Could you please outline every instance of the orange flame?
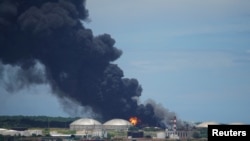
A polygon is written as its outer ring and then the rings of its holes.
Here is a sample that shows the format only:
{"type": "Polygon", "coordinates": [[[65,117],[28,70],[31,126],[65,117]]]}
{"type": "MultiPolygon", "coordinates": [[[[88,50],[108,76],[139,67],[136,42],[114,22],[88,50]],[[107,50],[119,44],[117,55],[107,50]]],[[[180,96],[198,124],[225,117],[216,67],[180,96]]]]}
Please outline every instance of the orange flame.
{"type": "Polygon", "coordinates": [[[135,126],[136,125],[138,124],[139,120],[137,117],[131,117],[129,120],[131,124],[135,126]]]}

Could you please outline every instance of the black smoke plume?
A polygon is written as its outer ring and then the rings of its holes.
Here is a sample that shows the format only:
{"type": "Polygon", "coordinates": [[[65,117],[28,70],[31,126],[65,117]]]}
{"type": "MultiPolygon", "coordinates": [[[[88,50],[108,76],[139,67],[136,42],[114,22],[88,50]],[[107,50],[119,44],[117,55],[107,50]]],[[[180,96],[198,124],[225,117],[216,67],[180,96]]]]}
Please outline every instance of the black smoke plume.
{"type": "Polygon", "coordinates": [[[51,84],[52,88],[56,91],[59,98],[68,98],[79,103],[82,106],[91,107],[94,113],[101,115],[103,121],[115,118],[121,118],[128,119],[132,116],[136,116],[140,118],[142,122],[152,126],[162,126],[163,122],[168,123],[169,118],[173,118],[174,114],[170,112],[166,112],[164,108],[156,108],[157,104],[150,102],[143,104],[138,104],[138,98],[141,96],[142,88],[137,79],[124,78],[123,71],[119,68],[117,64],[112,63],[122,55],[122,51],[114,46],[116,41],[108,34],[104,34],[97,36],[93,36],[91,29],[85,28],[84,24],[90,20],[88,19],[89,13],[85,6],[85,0],[0,0],[0,54],[1,64],[7,65],[16,65],[21,67],[20,74],[23,81],[26,85],[34,83],[43,83],[46,81],[37,73],[31,73],[38,61],[45,66],[46,80],[51,84]]]}

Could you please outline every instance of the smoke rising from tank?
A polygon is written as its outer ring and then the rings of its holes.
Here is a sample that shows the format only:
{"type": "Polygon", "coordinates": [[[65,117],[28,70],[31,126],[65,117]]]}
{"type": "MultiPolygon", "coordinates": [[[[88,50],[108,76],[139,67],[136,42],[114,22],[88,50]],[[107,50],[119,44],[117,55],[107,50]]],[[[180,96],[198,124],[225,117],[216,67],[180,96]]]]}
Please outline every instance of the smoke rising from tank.
{"type": "MultiPolygon", "coordinates": [[[[173,117],[175,114],[156,104],[152,101],[142,104],[138,103],[137,99],[141,96],[142,88],[137,79],[133,78],[124,78],[123,72],[117,64],[112,63],[122,55],[122,51],[115,46],[115,40],[108,34],[93,36],[91,29],[85,28],[84,23],[88,21],[88,11],[85,6],[85,0],[0,0],[0,53],[1,65],[10,65],[19,67],[19,72],[15,79],[22,83],[18,87],[14,87],[13,82],[6,84],[6,88],[10,91],[34,84],[45,83],[50,83],[56,95],[67,107],[74,106],[68,100],[74,101],[83,107],[90,107],[93,112],[101,116],[104,121],[114,118],[123,118],[128,119],[132,116],[137,116],[143,122],[153,126],[161,126],[173,117]],[[42,70],[36,69],[38,64],[43,67],[42,70]]],[[[3,72],[0,65],[0,77],[3,77],[3,72]]]]}

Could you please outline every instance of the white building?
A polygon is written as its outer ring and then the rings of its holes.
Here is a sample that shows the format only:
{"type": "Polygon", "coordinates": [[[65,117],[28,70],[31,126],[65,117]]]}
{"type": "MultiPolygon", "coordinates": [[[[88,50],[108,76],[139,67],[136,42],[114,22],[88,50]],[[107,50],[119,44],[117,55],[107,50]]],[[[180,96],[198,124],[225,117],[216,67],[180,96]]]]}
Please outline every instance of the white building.
{"type": "Polygon", "coordinates": [[[107,130],[129,130],[127,129],[133,125],[128,121],[123,119],[113,119],[111,120],[110,120],[106,122],[103,124],[103,128],[107,130]]]}
{"type": "Polygon", "coordinates": [[[20,136],[18,135],[23,136],[30,136],[37,135],[35,136],[42,135],[42,130],[25,130],[23,131],[11,130],[0,128],[0,134],[3,135],[8,136],[6,135],[11,136],[20,136]]]}
{"type": "Polygon", "coordinates": [[[87,130],[93,130],[102,129],[102,124],[98,121],[94,119],[86,118],[82,118],[80,119],[79,119],[75,121],[70,124],[70,130],[80,131],[87,130]]]}

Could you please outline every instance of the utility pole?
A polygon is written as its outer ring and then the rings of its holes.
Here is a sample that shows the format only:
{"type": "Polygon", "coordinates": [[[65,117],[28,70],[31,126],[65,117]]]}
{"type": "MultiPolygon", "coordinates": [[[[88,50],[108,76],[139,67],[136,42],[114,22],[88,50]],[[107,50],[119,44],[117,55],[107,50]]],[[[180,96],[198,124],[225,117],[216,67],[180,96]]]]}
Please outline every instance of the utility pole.
{"type": "Polygon", "coordinates": [[[49,117],[47,117],[48,126],[48,130],[50,128],[49,125],[50,127],[49,122],[49,117]]]}

